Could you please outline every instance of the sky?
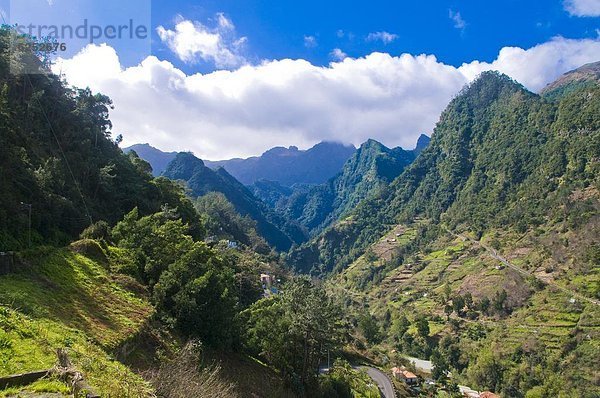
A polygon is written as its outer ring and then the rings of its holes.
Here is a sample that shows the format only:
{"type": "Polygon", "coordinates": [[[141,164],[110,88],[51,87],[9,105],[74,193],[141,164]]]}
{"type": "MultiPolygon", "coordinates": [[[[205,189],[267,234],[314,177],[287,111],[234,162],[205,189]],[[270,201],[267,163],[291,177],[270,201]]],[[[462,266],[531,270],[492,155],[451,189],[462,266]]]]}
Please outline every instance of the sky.
{"type": "Polygon", "coordinates": [[[65,20],[70,13],[56,8],[73,9],[101,25],[129,19],[149,27],[147,40],[135,40],[99,38],[92,43],[75,43],[55,61],[54,71],[63,74],[69,83],[111,96],[115,107],[111,114],[114,135],[123,134],[123,145],[146,142],[163,150],[191,150],[199,157],[212,160],[257,155],[274,146],[297,146],[304,149],[325,140],[359,145],[371,137],[389,146],[413,148],[420,133],[430,134],[448,102],[482,71],[494,69],[507,74],[535,93],[566,71],[600,59],[600,0],[571,0],[437,1],[420,2],[371,0],[367,2],[292,0],[119,1],[104,0],[102,9],[83,9],[84,0],[0,0],[0,12],[14,23],[19,19],[38,18],[38,24],[50,15],[45,6],[65,20]],[[38,6],[23,6],[23,1],[44,3],[38,6]]]}

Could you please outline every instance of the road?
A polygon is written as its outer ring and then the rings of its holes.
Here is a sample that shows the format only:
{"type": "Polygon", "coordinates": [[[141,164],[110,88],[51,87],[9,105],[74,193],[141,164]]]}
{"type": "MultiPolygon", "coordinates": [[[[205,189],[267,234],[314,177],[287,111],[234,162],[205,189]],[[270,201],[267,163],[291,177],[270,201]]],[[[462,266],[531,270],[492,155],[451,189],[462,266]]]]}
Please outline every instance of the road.
{"type": "Polygon", "coordinates": [[[426,372],[431,373],[433,368],[432,362],[431,361],[423,360],[418,358],[410,357],[406,357],[409,361],[413,363],[416,368],[426,372]]]}
{"type": "Polygon", "coordinates": [[[387,375],[378,369],[372,367],[364,366],[359,367],[365,370],[370,377],[375,381],[381,393],[383,398],[394,398],[396,397],[393,385],[391,381],[387,375]]]}

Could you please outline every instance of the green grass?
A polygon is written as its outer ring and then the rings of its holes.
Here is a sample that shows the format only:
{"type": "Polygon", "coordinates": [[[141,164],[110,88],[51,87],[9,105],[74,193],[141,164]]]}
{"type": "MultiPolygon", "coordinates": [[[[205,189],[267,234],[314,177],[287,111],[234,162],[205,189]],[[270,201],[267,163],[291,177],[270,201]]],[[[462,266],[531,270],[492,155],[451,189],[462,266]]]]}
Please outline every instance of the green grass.
{"type": "Polygon", "coordinates": [[[5,390],[0,392],[0,398],[5,397],[13,396],[23,392],[34,393],[58,393],[66,395],[64,396],[69,396],[70,392],[69,388],[66,384],[59,380],[51,379],[41,379],[27,386],[11,388],[5,390]]]}
{"type": "MultiPolygon", "coordinates": [[[[82,255],[68,249],[42,248],[26,254],[22,260],[23,265],[17,273],[0,277],[0,375],[5,375],[52,368],[56,362],[56,349],[67,348],[71,360],[76,368],[84,374],[87,382],[105,396],[124,396],[138,397],[148,396],[151,390],[146,382],[112,357],[111,353],[116,351],[120,345],[140,331],[154,313],[148,300],[124,289],[116,281],[122,282],[123,275],[115,279],[108,271],[110,264],[97,255],[96,247],[92,246],[92,254],[82,255]]],[[[77,252],[88,252],[81,247],[77,247],[77,252]]]]}
{"type": "Polygon", "coordinates": [[[75,253],[67,249],[52,249],[46,248],[30,254],[25,258],[22,270],[18,273],[0,277],[0,304],[11,307],[22,313],[38,318],[57,320],[67,326],[81,330],[102,346],[109,349],[115,348],[130,335],[136,332],[152,313],[152,307],[147,301],[119,287],[112,279],[107,271],[106,266],[80,254],[75,253]]]}

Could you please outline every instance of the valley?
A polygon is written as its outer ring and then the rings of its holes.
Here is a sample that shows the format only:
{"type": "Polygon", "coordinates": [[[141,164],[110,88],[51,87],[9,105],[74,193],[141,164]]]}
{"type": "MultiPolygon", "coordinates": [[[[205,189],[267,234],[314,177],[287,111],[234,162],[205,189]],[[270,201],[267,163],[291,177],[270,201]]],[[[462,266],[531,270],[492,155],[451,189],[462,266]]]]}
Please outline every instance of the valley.
{"type": "MultiPolygon", "coordinates": [[[[449,102],[430,137],[422,134],[412,149],[390,148],[372,138],[358,146],[323,141],[309,149],[276,147],[256,157],[215,162],[201,160],[190,152],[163,152],[144,143],[122,150],[110,131],[111,99],[90,90],[70,87],[55,74],[19,75],[10,74],[10,62],[36,62],[41,71],[46,67],[31,53],[20,53],[16,60],[0,53],[0,340],[0,397],[75,397],[73,378],[89,386],[88,396],[117,397],[459,397],[597,397],[600,393],[600,152],[600,63],[588,64],[559,78],[538,94],[498,71],[484,71],[449,102]],[[26,372],[43,372],[32,382],[18,383],[26,372]]],[[[12,40],[27,40],[6,27],[0,29],[0,47],[7,49],[12,40]]]]}

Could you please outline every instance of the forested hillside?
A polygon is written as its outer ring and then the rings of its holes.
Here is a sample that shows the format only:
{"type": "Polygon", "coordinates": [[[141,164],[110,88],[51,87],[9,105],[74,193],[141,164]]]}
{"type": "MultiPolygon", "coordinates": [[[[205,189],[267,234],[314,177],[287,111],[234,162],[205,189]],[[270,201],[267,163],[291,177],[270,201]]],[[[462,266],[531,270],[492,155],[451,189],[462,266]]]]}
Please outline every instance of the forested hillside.
{"type": "MultiPolygon", "coordinates": [[[[458,385],[467,385],[478,391],[490,390],[505,397],[596,397],[599,393],[596,360],[600,354],[598,329],[600,316],[600,192],[600,86],[593,81],[548,100],[530,92],[504,75],[488,71],[462,91],[442,114],[429,146],[389,187],[376,196],[363,201],[354,212],[306,245],[289,253],[289,261],[302,271],[329,275],[328,289],[344,299],[344,314],[357,322],[356,344],[383,363],[411,365],[408,356],[430,361],[434,369],[418,370],[452,396],[460,394],[458,385]]],[[[424,386],[432,393],[440,389],[424,386]]],[[[415,396],[406,390],[401,396],[415,396]]]]}
{"type": "Polygon", "coordinates": [[[397,223],[411,220],[418,216],[425,217],[436,223],[442,222],[453,229],[473,231],[478,237],[493,227],[524,231],[546,222],[583,216],[581,206],[592,206],[589,211],[583,211],[584,221],[593,215],[594,194],[581,204],[571,202],[575,191],[583,189],[594,193],[598,182],[598,158],[599,150],[598,119],[600,103],[597,86],[573,92],[558,102],[550,102],[528,91],[507,77],[494,72],[486,72],[452,101],[442,115],[432,137],[431,143],[395,181],[376,196],[361,203],[347,219],[328,229],[310,243],[291,253],[289,258],[297,269],[309,271],[313,266],[328,270],[343,268],[364,251],[366,247],[397,223]]]}
{"type": "MultiPolygon", "coordinates": [[[[184,219],[193,226],[196,237],[202,232],[199,220],[188,201],[182,201],[174,184],[166,179],[151,180],[148,163],[131,154],[126,156],[110,138],[111,125],[108,115],[111,105],[110,99],[100,94],[92,94],[89,90],[67,88],[58,76],[50,74],[11,74],[8,55],[4,54],[0,59],[0,186],[0,250],[17,250],[28,246],[29,211],[31,210],[31,239],[33,244],[53,242],[66,243],[92,223],[102,219],[112,224],[136,206],[143,215],[158,211],[166,203],[177,208],[184,219]]],[[[0,48],[7,50],[11,39],[5,29],[0,34],[0,48]]],[[[40,63],[31,53],[12,54],[29,59],[30,63],[40,63]]]]}
{"type": "Polygon", "coordinates": [[[398,148],[390,149],[375,140],[369,140],[363,144],[345,164],[341,172],[326,183],[315,186],[302,187],[295,189],[293,194],[286,200],[280,200],[277,204],[278,209],[291,219],[298,220],[312,235],[338,219],[342,215],[353,209],[360,201],[378,192],[396,178],[415,158],[415,153],[398,148]]]}
{"type": "Polygon", "coordinates": [[[298,225],[271,210],[251,193],[248,189],[229,174],[225,169],[221,168],[214,171],[205,166],[203,162],[190,153],[179,153],[167,167],[163,174],[167,178],[184,181],[189,189],[192,196],[199,197],[212,192],[221,192],[234,206],[241,215],[248,216],[257,223],[257,230],[266,241],[279,250],[288,250],[292,244],[303,242],[306,238],[304,234],[298,225]]]}

